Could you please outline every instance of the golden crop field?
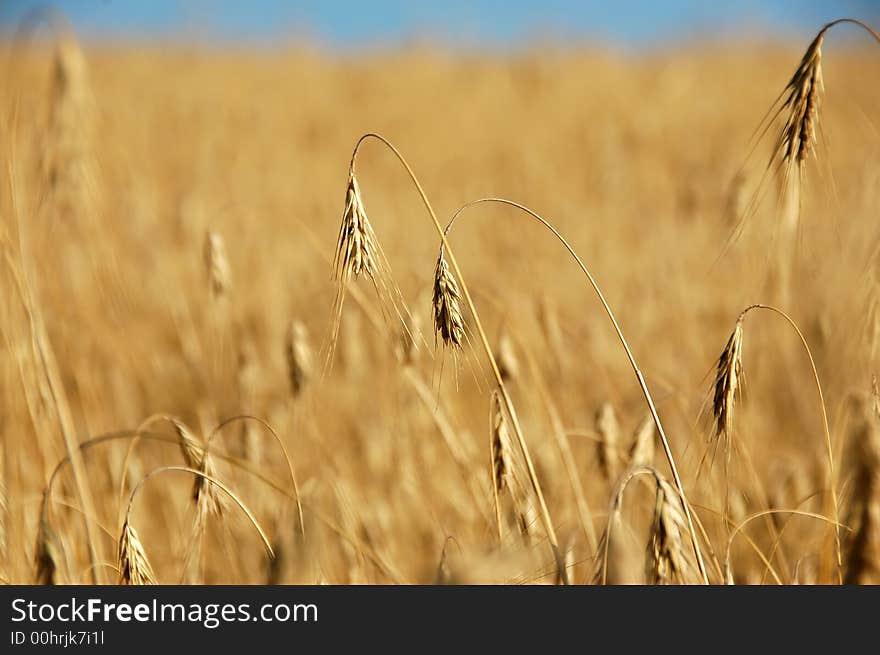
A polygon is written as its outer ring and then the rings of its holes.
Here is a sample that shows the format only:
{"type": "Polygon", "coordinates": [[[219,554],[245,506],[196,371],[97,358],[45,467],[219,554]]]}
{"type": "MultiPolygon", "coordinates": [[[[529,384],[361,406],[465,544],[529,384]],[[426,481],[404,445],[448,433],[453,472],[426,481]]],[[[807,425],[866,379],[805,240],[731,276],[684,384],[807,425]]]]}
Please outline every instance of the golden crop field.
{"type": "Polygon", "coordinates": [[[11,583],[373,584],[378,583],[635,583],[792,584],[880,582],[880,408],[876,381],[880,324],[880,47],[853,25],[830,29],[819,56],[818,43],[733,40],[637,53],[539,48],[504,55],[417,48],[348,56],[306,49],[259,50],[83,44],[71,36],[4,43],[0,81],[2,109],[0,436],[0,578],[11,583]],[[458,213],[440,257],[440,231],[467,202],[490,197],[519,203],[481,202],[458,213]],[[764,115],[790,82],[778,114],[764,115]]]}

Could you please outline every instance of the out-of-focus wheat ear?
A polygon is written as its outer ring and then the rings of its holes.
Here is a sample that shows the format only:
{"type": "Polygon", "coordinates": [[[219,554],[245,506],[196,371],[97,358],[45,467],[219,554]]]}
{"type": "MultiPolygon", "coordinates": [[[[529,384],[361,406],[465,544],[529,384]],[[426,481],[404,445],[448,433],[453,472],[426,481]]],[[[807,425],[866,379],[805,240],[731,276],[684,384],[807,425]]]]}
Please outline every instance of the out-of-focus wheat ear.
{"type": "Polygon", "coordinates": [[[448,548],[450,543],[454,541],[454,537],[447,537],[444,543],[439,561],[437,566],[432,584],[437,585],[448,585],[455,584],[455,578],[450,570],[448,563],[448,548]]]}
{"type": "Polygon", "coordinates": [[[288,330],[285,345],[285,351],[287,363],[289,380],[293,397],[298,399],[304,391],[311,377],[313,369],[313,356],[309,341],[307,328],[301,321],[293,319],[288,330]]]}
{"type": "Polygon", "coordinates": [[[620,429],[614,408],[609,402],[604,402],[596,414],[596,425],[600,438],[598,454],[600,468],[607,481],[615,480],[619,472],[619,441],[620,429]]]}
{"type": "Polygon", "coordinates": [[[712,391],[713,440],[722,442],[728,454],[735,427],[734,422],[736,404],[741,395],[743,380],[742,358],[743,354],[743,315],[737,319],[735,327],[729,338],[717,363],[715,379],[712,391]]]}
{"type": "Polygon", "coordinates": [[[190,429],[180,420],[172,417],[170,421],[178,438],[178,443],[180,447],[186,466],[192,468],[198,468],[202,460],[204,453],[204,448],[190,429]]]}
{"type": "Polygon", "coordinates": [[[44,173],[53,210],[60,218],[73,218],[80,216],[90,220],[91,201],[98,190],[91,150],[94,125],[94,102],[90,87],[87,62],[83,52],[72,33],[65,33],[58,40],[53,60],[50,95],[50,110],[47,134],[48,140],[42,152],[44,173]]]}
{"type": "Polygon", "coordinates": [[[444,345],[459,350],[463,345],[465,337],[464,321],[461,309],[461,302],[462,298],[459,284],[449,267],[445,258],[443,248],[441,247],[435,270],[433,292],[433,312],[435,331],[435,336],[439,336],[444,345]]]}
{"type": "MultiPolygon", "coordinates": [[[[196,520],[204,524],[209,516],[220,517],[223,513],[224,501],[216,487],[206,478],[202,476],[196,476],[193,487],[192,497],[196,504],[196,520]]],[[[211,454],[205,449],[197,470],[207,476],[217,479],[217,474],[211,454]]]]}
{"type": "Polygon", "coordinates": [[[876,419],[880,420],[880,384],[876,375],[872,376],[872,408],[876,419]]]}
{"type": "Polygon", "coordinates": [[[634,440],[629,452],[629,463],[630,467],[643,466],[653,466],[653,462],[655,454],[655,433],[656,428],[652,416],[648,413],[638,425],[635,432],[634,440]]]}
{"type": "Polygon", "coordinates": [[[519,363],[512,340],[507,332],[503,331],[499,339],[496,351],[496,358],[500,374],[505,383],[513,381],[518,377],[520,368],[519,363]]]}
{"type": "Polygon", "coordinates": [[[226,252],[225,243],[221,235],[217,232],[210,230],[205,235],[203,256],[211,293],[214,299],[223,299],[229,296],[232,286],[232,272],[226,252]]]}
{"type": "Polygon", "coordinates": [[[657,486],[655,510],[648,544],[646,562],[646,577],[648,584],[689,584],[697,581],[696,570],[688,558],[690,547],[685,545],[688,531],[680,497],[667,481],[659,475],[655,475],[657,486]]]}
{"type": "Polygon", "coordinates": [[[880,428],[877,410],[878,396],[875,378],[870,404],[862,402],[858,428],[855,432],[856,472],[853,488],[853,502],[848,523],[854,527],[848,549],[846,560],[847,566],[845,584],[880,584],[880,428]]]}
{"type": "Polygon", "coordinates": [[[510,435],[507,422],[498,392],[493,390],[490,407],[490,450],[492,482],[497,532],[499,540],[503,539],[503,524],[501,510],[501,501],[505,491],[509,490],[508,476],[512,474],[511,447],[510,435]]]}
{"type": "Polygon", "coordinates": [[[138,534],[134,528],[127,519],[123,526],[119,541],[118,556],[119,584],[126,585],[152,585],[157,583],[156,578],[138,534]]]}
{"type": "Polygon", "coordinates": [[[59,556],[57,539],[52,529],[45,520],[41,520],[37,534],[35,553],[35,585],[53,585],[60,584],[58,569],[58,562],[59,556]]]}

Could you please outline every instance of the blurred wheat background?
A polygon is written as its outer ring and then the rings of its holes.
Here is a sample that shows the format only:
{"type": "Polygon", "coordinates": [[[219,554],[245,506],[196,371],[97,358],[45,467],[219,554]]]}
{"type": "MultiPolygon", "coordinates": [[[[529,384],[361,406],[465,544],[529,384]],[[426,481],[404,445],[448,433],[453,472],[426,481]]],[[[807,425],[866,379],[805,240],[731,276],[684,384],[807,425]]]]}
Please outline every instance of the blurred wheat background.
{"type": "MultiPolygon", "coordinates": [[[[404,153],[444,224],[463,203],[486,195],[512,199],[542,214],[572,243],[606,295],[655,398],[699,531],[709,581],[720,584],[880,582],[880,440],[873,376],[878,372],[878,210],[880,199],[880,49],[868,39],[829,39],[823,46],[825,89],[816,161],[806,168],[795,254],[787,283],[777,267],[781,221],[779,176],[764,177],[779,124],[748,154],[753,134],[821,24],[799,41],[695,43],[644,54],[541,47],[513,54],[457,53],[421,47],[357,56],[291,48],[280,51],[84,44],[72,34],[5,42],[0,77],[3,124],[0,402],[0,576],[5,582],[382,583],[555,583],[560,578],[518,450],[506,452],[507,489],[492,494],[498,412],[492,413],[494,380],[473,334],[459,355],[434,343],[431,305],[439,238],[404,168],[378,141],[363,143],[357,169],[361,196],[412,320],[385,316],[370,281],[356,280],[345,302],[332,367],[324,367],[335,291],[331,268],[353,145],[366,132],[380,132],[404,153]],[[777,315],[753,313],[746,319],[742,365],[746,381],[729,453],[711,437],[711,393],[717,361],[741,311],[753,303],[775,304],[792,316],[810,346],[824,393],[833,447],[843,563],[837,572],[826,443],[811,365],[797,336],[777,315]],[[154,468],[196,468],[224,484],[253,515],[254,522],[217,486],[178,469],[156,473],[131,492],[154,468]]],[[[658,526],[655,486],[639,476],[615,502],[618,485],[634,465],[650,465],[670,484],[672,479],[636,379],[596,296],[555,239],[510,206],[478,205],[462,214],[449,236],[516,407],[571,583],[596,582],[607,545],[606,582],[699,581],[685,528],[668,512],[658,526]]]]}

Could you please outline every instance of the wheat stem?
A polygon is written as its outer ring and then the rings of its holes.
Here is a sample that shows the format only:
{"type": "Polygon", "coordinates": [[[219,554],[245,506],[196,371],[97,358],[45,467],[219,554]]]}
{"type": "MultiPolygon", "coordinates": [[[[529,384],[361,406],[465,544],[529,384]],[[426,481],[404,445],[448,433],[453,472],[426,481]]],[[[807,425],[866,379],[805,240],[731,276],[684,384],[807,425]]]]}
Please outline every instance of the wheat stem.
{"type": "Polygon", "coordinates": [[[681,497],[695,554],[703,582],[708,585],[708,579],[689,506],[668,440],[657,412],[656,407],[643,375],[612,311],[600,288],[594,278],[568,241],[543,217],[521,204],[501,198],[483,198],[468,203],[459,209],[453,216],[446,228],[447,232],[451,228],[455,220],[465,210],[480,203],[498,203],[519,209],[543,225],[559,240],[576,262],[597,295],[607,315],[626,354],[646,401],[659,434],[666,458],[671,470],[677,491],[681,497]]]}
{"type": "Polygon", "coordinates": [[[811,368],[818,396],[828,461],[830,493],[831,497],[833,525],[835,526],[835,544],[838,579],[842,583],[842,559],[839,523],[839,513],[836,486],[836,476],[831,435],[824,396],[820,380],[812,353],[802,332],[792,318],[784,311],[771,305],[753,304],[745,309],[740,315],[740,321],[749,312],[756,309],[763,309],[774,313],[783,318],[796,333],[807,355],[811,368]]]}

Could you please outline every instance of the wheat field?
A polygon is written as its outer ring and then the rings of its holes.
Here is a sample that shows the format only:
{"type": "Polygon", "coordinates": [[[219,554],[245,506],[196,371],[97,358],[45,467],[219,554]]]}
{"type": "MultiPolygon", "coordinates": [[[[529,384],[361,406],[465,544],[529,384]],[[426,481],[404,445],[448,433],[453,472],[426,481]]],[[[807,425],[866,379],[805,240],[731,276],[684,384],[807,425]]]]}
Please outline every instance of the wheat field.
{"type": "Polygon", "coordinates": [[[792,584],[880,582],[880,421],[876,383],[880,337],[880,88],[880,47],[852,26],[828,33],[819,77],[804,41],[695,43],[639,54],[537,47],[502,56],[419,47],[349,57],[305,48],[264,51],[84,44],[71,35],[3,44],[0,243],[3,252],[0,381],[0,578],[8,583],[383,584],[679,583],[792,584]],[[440,235],[406,169],[382,140],[369,137],[359,145],[354,178],[348,172],[356,142],[375,132],[399,149],[443,227],[464,204],[485,197],[509,199],[539,214],[568,241],[600,288],[638,366],[635,370],[593,287],[560,241],[531,215],[508,203],[477,203],[458,214],[439,261],[440,235]],[[765,114],[799,69],[812,81],[791,147],[815,150],[785,159],[777,141],[797,97],[757,136],[765,114]],[[824,79],[820,113],[812,108],[824,79]]]}

